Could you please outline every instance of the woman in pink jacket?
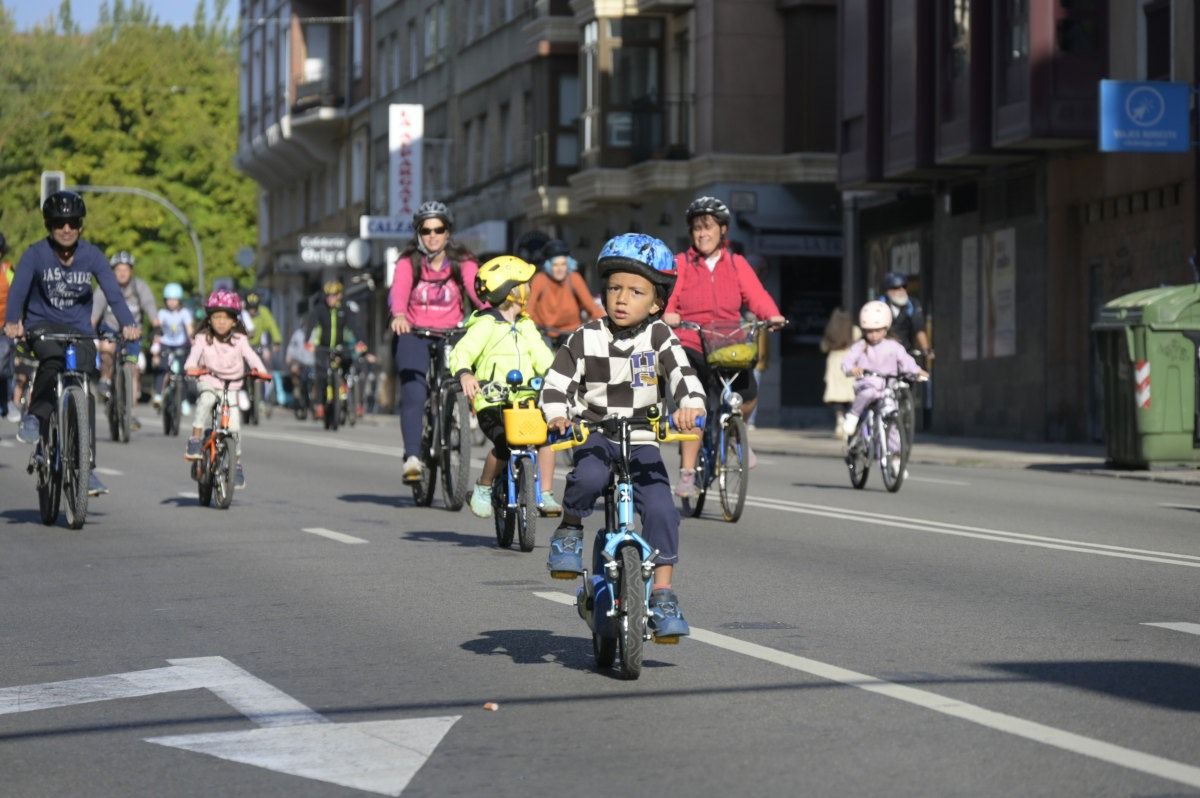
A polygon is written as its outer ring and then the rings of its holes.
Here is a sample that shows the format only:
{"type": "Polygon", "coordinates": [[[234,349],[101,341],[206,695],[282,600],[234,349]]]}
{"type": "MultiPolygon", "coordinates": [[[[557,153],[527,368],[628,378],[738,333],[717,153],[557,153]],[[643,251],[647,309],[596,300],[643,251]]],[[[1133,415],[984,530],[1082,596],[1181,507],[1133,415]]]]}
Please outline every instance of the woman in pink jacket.
{"type": "Polygon", "coordinates": [[[414,238],[398,258],[389,295],[392,329],[395,334],[394,361],[399,380],[400,419],[405,455],[403,478],[405,482],[420,481],[423,468],[420,447],[423,409],[428,395],[427,374],[431,355],[432,341],[411,334],[413,328],[448,329],[458,326],[471,311],[471,306],[482,308],[483,304],[475,293],[475,280],[479,265],[469,251],[452,240],[453,216],[445,204],[435,201],[422,203],[413,217],[414,238]]]}
{"type": "MultiPolygon", "coordinates": [[[[729,250],[727,238],[730,213],[726,205],[716,197],[704,196],[696,199],[689,205],[686,214],[692,245],[689,249],[676,255],[677,281],[662,318],[668,325],[677,326],[683,320],[703,325],[713,321],[739,322],[744,305],[758,318],[782,326],[785,320],[746,260],[729,250]]],[[[699,333],[689,329],[678,329],[676,333],[706,389],[710,390],[714,378],[703,356],[699,333]]],[[[688,498],[694,491],[694,471],[700,447],[699,441],[681,443],[681,471],[675,494],[688,498]]],[[[757,384],[749,368],[738,375],[731,387],[743,397],[742,414],[749,419],[757,402],[757,384]]],[[[755,459],[752,450],[748,457],[750,467],[754,467],[755,459]]]]}

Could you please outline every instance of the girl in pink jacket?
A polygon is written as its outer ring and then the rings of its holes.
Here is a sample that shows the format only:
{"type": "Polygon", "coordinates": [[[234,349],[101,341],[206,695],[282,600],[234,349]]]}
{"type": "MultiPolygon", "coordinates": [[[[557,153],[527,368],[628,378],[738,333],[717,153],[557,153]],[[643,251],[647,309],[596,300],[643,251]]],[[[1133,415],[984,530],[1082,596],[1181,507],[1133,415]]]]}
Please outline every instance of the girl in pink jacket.
{"type": "Polygon", "coordinates": [[[882,301],[872,301],[865,304],[860,312],[859,324],[864,338],[852,345],[842,360],[842,373],[856,378],[854,386],[855,396],[850,411],[844,418],[844,430],[849,437],[856,432],[860,417],[870,404],[881,396],[885,386],[885,380],[881,377],[866,375],[865,370],[887,375],[903,374],[927,377],[927,373],[920,368],[900,343],[886,337],[893,318],[890,308],[882,301]]]}
{"type": "MultiPolygon", "coordinates": [[[[234,380],[229,389],[236,392],[241,386],[248,362],[253,371],[267,378],[265,365],[250,345],[247,332],[240,319],[242,307],[240,298],[234,291],[219,289],[211,293],[205,305],[205,317],[191,344],[191,350],[185,364],[185,370],[204,369],[207,373],[198,378],[199,396],[196,402],[191,436],[188,440],[185,459],[198,460],[201,456],[201,436],[206,426],[211,423],[213,409],[220,401],[224,387],[221,380],[234,380]]],[[[229,429],[233,432],[236,456],[235,488],[246,486],[241,460],[240,429],[240,413],[236,400],[230,409],[229,429]]]]}

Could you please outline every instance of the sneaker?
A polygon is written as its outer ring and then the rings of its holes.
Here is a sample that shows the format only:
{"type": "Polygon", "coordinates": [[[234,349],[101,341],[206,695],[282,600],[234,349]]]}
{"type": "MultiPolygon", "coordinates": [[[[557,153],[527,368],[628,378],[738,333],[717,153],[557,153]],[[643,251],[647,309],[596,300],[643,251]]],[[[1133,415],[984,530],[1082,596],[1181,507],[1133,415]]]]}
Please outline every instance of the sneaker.
{"type": "Polygon", "coordinates": [[[192,406],[190,402],[185,399],[181,403],[181,413],[185,416],[192,414],[192,406]]]}
{"type": "MultiPolygon", "coordinates": [[[[405,459],[403,467],[403,482],[408,483],[419,482],[422,477],[424,469],[423,463],[415,456],[410,456],[405,459]]],[[[318,405],[318,417],[320,417],[320,411],[322,408],[318,405]]]]}
{"type": "Polygon", "coordinates": [[[16,437],[20,442],[28,444],[33,444],[37,442],[40,434],[40,423],[38,418],[32,414],[28,414],[21,419],[19,430],[16,437]]]}
{"type": "Polygon", "coordinates": [[[162,397],[161,393],[155,393],[152,397],[152,406],[156,409],[160,409],[162,402],[162,397]]]}
{"type": "Polygon", "coordinates": [[[541,515],[547,517],[559,517],[562,513],[562,508],[553,495],[552,491],[547,490],[542,492],[538,507],[541,515]]]}
{"type": "Polygon", "coordinates": [[[695,494],[695,471],[692,469],[680,469],[679,480],[675,489],[675,495],[681,498],[692,498],[695,494]]]}
{"type": "Polygon", "coordinates": [[[492,498],[493,490],[490,485],[482,485],[477,483],[474,488],[469,501],[469,505],[472,513],[481,518],[488,518],[493,516],[492,498]]]}
{"type": "Polygon", "coordinates": [[[185,457],[188,460],[201,460],[201,439],[194,437],[190,437],[187,442],[185,457]]]}
{"type": "Polygon", "coordinates": [[[649,624],[654,634],[656,642],[678,642],[667,638],[675,638],[690,634],[690,628],[679,610],[677,595],[669,588],[659,588],[652,590],[649,602],[650,615],[649,624]]]}
{"type": "Polygon", "coordinates": [[[131,414],[129,418],[130,429],[133,431],[139,431],[142,427],[141,421],[136,416],[131,414]]]}
{"type": "Polygon", "coordinates": [[[94,472],[90,473],[88,489],[89,496],[98,496],[109,493],[109,489],[105,486],[94,472]]]}
{"type": "Polygon", "coordinates": [[[235,489],[243,489],[246,485],[244,470],[241,462],[237,463],[235,468],[234,485],[235,489]]]}
{"type": "Polygon", "coordinates": [[[324,404],[317,404],[314,409],[314,418],[317,420],[322,420],[324,417],[324,404]]]}
{"type": "Polygon", "coordinates": [[[111,380],[100,379],[96,384],[96,389],[98,397],[103,401],[107,401],[111,395],[111,380]]]}
{"type": "Polygon", "coordinates": [[[747,465],[748,469],[754,469],[757,465],[757,458],[752,448],[747,443],[747,465]]]}
{"type": "Polygon", "coordinates": [[[847,413],[844,418],[843,423],[843,430],[847,436],[853,435],[857,429],[859,421],[859,417],[853,414],[847,413]]]}
{"type": "Polygon", "coordinates": [[[549,543],[550,550],[547,563],[552,578],[561,579],[573,579],[583,573],[582,555],[583,551],[582,527],[560,526],[554,533],[549,543]]]}
{"type": "Polygon", "coordinates": [[[237,401],[239,409],[243,412],[248,412],[251,406],[250,402],[250,398],[247,392],[243,389],[238,391],[238,397],[237,401]]]}
{"type": "Polygon", "coordinates": [[[22,417],[20,409],[14,404],[9,407],[7,415],[7,420],[10,422],[15,424],[20,423],[22,417]]]}

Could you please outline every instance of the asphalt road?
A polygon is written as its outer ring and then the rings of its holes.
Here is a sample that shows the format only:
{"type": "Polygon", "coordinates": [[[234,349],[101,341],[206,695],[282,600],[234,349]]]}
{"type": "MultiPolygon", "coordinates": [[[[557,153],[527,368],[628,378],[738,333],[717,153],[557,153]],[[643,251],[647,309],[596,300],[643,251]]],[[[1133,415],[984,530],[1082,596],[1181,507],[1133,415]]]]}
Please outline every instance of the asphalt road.
{"type": "Polygon", "coordinates": [[[737,526],[712,517],[684,521],[676,588],[695,635],[678,646],[648,646],[642,679],[630,683],[594,669],[587,630],[569,604],[573,586],[545,574],[547,521],[532,554],[496,549],[491,523],[463,512],[414,508],[399,478],[399,429],[392,419],[335,433],[281,419],[246,432],[247,486],[228,511],[199,507],[182,458],[183,439],[164,439],[150,417],[130,445],[101,443],[100,466],[112,495],[93,500],[88,524],[79,532],[38,523],[33,480],[23,472],[29,449],[14,442],[7,424],[0,452],[0,790],[4,796],[368,795],[344,784],[404,796],[609,794],[622,795],[1200,796],[1200,618],[1195,587],[1200,571],[1200,496],[1194,488],[1037,471],[918,467],[898,495],[886,494],[874,473],[864,491],[853,491],[836,459],[764,456],[751,481],[749,507],[737,526]]]}

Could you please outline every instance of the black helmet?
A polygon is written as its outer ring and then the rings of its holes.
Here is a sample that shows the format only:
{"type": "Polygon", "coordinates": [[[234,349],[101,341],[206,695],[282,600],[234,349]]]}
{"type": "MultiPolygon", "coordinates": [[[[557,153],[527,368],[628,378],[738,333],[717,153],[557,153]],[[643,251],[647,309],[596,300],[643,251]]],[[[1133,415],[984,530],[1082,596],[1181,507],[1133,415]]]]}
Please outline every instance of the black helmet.
{"type": "Polygon", "coordinates": [[[545,244],[542,250],[541,256],[543,260],[552,260],[557,257],[567,256],[571,255],[569,246],[563,241],[559,239],[552,239],[545,244]]]}
{"type": "Polygon", "coordinates": [[[693,200],[689,205],[686,211],[686,219],[689,226],[695,217],[705,215],[712,215],[720,225],[728,225],[731,217],[728,207],[720,200],[711,196],[702,196],[693,200]]]}
{"type": "Polygon", "coordinates": [[[251,290],[245,295],[245,304],[247,308],[252,309],[259,307],[261,303],[261,296],[257,291],[251,290]]]}
{"type": "Polygon", "coordinates": [[[413,217],[413,225],[414,229],[418,229],[423,221],[434,218],[442,219],[447,226],[452,228],[454,224],[453,216],[447,205],[439,201],[426,201],[420,205],[413,217]]]}
{"type": "Polygon", "coordinates": [[[883,279],[884,290],[890,290],[905,287],[907,283],[907,276],[896,272],[888,272],[883,279]]]}
{"type": "Polygon", "coordinates": [[[43,204],[42,209],[44,221],[48,224],[53,221],[71,219],[77,219],[82,220],[86,215],[86,208],[82,197],[77,193],[70,191],[59,191],[50,195],[43,204]]]}

